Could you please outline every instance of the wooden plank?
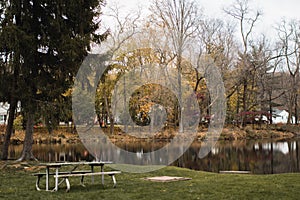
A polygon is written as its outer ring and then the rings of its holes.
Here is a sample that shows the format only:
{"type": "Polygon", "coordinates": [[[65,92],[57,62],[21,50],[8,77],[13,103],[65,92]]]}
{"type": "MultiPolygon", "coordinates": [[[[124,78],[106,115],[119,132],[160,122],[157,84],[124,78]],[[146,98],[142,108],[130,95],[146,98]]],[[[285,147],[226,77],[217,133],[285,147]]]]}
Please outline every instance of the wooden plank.
{"type": "Polygon", "coordinates": [[[248,171],[221,171],[218,173],[225,174],[249,174],[252,172],[248,171]]]}
{"type": "Polygon", "coordinates": [[[113,162],[111,161],[94,161],[90,162],[84,161],[80,161],[82,162],[62,162],[46,163],[39,163],[38,166],[54,167],[58,167],[72,165],[90,165],[99,166],[107,164],[113,164],[113,162]]]}
{"type": "MultiPolygon", "coordinates": [[[[59,172],[59,175],[64,174],[72,174],[87,173],[91,173],[90,169],[89,171],[71,171],[59,172]]],[[[46,175],[46,173],[34,173],[33,176],[42,176],[46,175]]],[[[54,175],[57,173],[49,173],[49,175],[54,175]]]]}
{"type": "Polygon", "coordinates": [[[90,173],[74,174],[68,174],[60,175],[56,176],[56,175],[53,177],[72,177],[83,176],[87,176],[102,175],[110,175],[119,174],[122,172],[120,171],[110,171],[108,172],[98,172],[90,173]]]}

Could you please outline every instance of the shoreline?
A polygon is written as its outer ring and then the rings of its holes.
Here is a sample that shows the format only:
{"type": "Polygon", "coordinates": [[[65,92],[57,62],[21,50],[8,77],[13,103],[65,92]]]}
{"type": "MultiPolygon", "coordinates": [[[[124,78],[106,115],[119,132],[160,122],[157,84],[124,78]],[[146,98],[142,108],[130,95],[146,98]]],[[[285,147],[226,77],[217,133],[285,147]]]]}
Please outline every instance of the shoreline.
{"type": "MultiPolygon", "coordinates": [[[[300,127],[296,126],[282,126],[274,128],[268,128],[254,129],[248,126],[248,127],[242,129],[237,127],[227,127],[223,128],[221,135],[215,139],[222,141],[256,140],[268,139],[277,140],[287,140],[299,137],[300,135],[300,127]]],[[[49,134],[45,128],[39,127],[34,130],[33,141],[37,144],[71,144],[82,143],[78,133],[71,133],[69,128],[65,127],[61,127],[49,134]]],[[[129,142],[152,141],[169,141],[173,139],[176,135],[176,130],[170,129],[163,130],[157,133],[154,133],[152,137],[142,137],[138,138],[122,132],[120,128],[116,128],[115,133],[111,135],[106,132],[109,131],[109,128],[105,128],[101,130],[103,130],[107,137],[113,142],[129,142]]],[[[11,144],[16,145],[23,144],[25,135],[25,131],[15,131],[11,138],[11,144]]],[[[194,142],[200,142],[205,140],[207,135],[207,129],[201,129],[196,135],[194,142]]],[[[0,132],[0,144],[3,144],[4,138],[4,132],[0,132]]],[[[180,136],[179,139],[188,139],[183,136],[180,136]]],[[[138,133],[141,135],[143,133],[138,133]]]]}

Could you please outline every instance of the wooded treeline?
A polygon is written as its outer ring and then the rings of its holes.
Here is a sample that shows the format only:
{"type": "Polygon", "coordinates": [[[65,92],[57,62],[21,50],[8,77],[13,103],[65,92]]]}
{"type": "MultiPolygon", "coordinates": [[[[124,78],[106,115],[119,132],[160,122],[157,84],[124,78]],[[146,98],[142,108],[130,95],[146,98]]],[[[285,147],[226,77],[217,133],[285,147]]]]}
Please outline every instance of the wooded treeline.
{"type": "MultiPolygon", "coordinates": [[[[122,119],[122,115],[113,115],[113,109],[115,105],[104,106],[106,102],[110,102],[116,82],[122,81],[120,77],[137,67],[141,67],[140,78],[147,79],[146,66],[159,66],[167,72],[160,75],[168,80],[168,70],[176,68],[178,85],[184,85],[183,78],[193,87],[198,101],[201,114],[200,122],[209,122],[212,118],[210,111],[214,101],[210,96],[207,86],[207,69],[211,60],[221,73],[225,88],[227,107],[226,123],[235,124],[239,126],[244,126],[248,123],[272,123],[272,117],[275,108],[289,111],[288,124],[298,124],[299,108],[298,104],[299,68],[299,41],[300,21],[296,19],[283,19],[274,23],[273,34],[261,33],[258,27],[259,23],[264,23],[263,11],[256,10],[251,1],[245,0],[238,0],[233,4],[223,9],[226,19],[207,17],[201,6],[194,1],[164,1],[156,0],[152,3],[146,18],[132,13],[121,19],[120,15],[121,9],[117,6],[110,8],[110,16],[114,17],[116,25],[113,29],[106,46],[114,55],[109,69],[105,75],[105,81],[101,81],[97,100],[99,119],[106,121],[117,120],[122,124],[126,124],[122,119]]],[[[168,112],[167,124],[178,126],[180,131],[181,118],[180,101],[187,98],[181,94],[180,87],[175,93],[164,91],[158,86],[151,84],[142,89],[134,92],[129,105],[131,116],[139,123],[150,123],[149,116],[152,105],[156,104],[158,99],[168,112]]],[[[130,89],[130,83],[126,86],[130,89]]]]}
{"type": "Polygon", "coordinates": [[[207,69],[212,63],[221,73],[225,88],[225,95],[227,108],[226,122],[242,126],[248,123],[262,123],[264,115],[268,118],[268,123],[272,123],[272,113],[275,108],[286,109],[289,113],[289,123],[298,123],[299,113],[298,97],[300,56],[300,21],[296,19],[283,19],[274,24],[274,35],[261,34],[257,28],[258,23],[263,23],[262,11],[256,10],[248,0],[236,0],[234,4],[224,8],[225,19],[206,17],[204,9],[193,0],[153,0],[145,17],[142,10],[124,15],[118,5],[108,8],[108,14],[111,20],[109,28],[101,25],[103,1],[95,0],[84,1],[40,0],[7,0],[0,3],[0,89],[0,101],[10,103],[9,116],[1,158],[7,159],[7,152],[18,103],[21,102],[21,113],[24,118],[23,124],[26,129],[26,136],[21,160],[33,158],[31,151],[33,127],[37,120],[42,119],[50,133],[60,121],[72,121],[71,101],[72,85],[77,72],[84,59],[91,50],[91,45],[95,45],[111,57],[99,82],[96,85],[87,73],[83,87],[97,87],[95,109],[100,125],[110,124],[112,134],[115,122],[124,125],[127,131],[128,116],[123,113],[115,113],[117,102],[129,102],[124,108],[129,109],[130,117],[139,125],[155,125],[155,120],[151,119],[151,109],[156,104],[162,105],[167,113],[165,124],[169,126],[179,127],[179,131],[183,131],[183,118],[181,113],[190,111],[180,106],[188,98],[181,88],[187,85],[192,86],[199,105],[200,121],[207,123],[214,118],[210,113],[215,100],[211,98],[207,84],[207,69]],[[174,92],[157,84],[147,84],[135,91],[130,96],[122,95],[123,100],[113,98],[115,87],[118,82],[125,94],[132,83],[124,80],[124,75],[130,71],[139,69],[140,78],[148,78],[153,74],[145,72],[158,68],[163,71],[160,78],[175,80],[178,87],[174,92]],[[176,69],[176,76],[169,71],[176,69]],[[105,40],[105,44],[100,42],[105,40]]]}

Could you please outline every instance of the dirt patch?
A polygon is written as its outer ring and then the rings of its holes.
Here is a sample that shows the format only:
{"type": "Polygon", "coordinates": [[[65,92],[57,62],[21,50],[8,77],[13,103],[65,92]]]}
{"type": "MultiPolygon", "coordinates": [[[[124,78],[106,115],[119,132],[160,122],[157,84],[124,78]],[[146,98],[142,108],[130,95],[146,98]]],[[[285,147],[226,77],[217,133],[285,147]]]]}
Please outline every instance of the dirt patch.
{"type": "Polygon", "coordinates": [[[44,168],[44,167],[36,165],[38,164],[38,162],[32,161],[33,162],[27,161],[29,162],[24,161],[20,162],[12,160],[8,160],[6,161],[0,161],[0,172],[1,170],[16,171],[22,171],[31,172],[35,172],[39,171],[44,168]]]}
{"type": "Polygon", "coordinates": [[[191,178],[184,177],[180,177],[166,176],[159,176],[157,177],[152,177],[144,178],[144,180],[146,180],[156,182],[171,182],[178,181],[191,180],[191,178]]]}

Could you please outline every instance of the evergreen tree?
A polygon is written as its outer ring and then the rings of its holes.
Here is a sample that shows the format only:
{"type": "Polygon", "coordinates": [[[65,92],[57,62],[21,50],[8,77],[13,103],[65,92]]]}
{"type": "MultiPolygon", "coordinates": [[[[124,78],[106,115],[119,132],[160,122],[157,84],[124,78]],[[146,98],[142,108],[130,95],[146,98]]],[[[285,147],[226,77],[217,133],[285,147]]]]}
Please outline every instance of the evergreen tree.
{"type": "MultiPolygon", "coordinates": [[[[29,159],[34,158],[31,152],[34,120],[34,117],[40,106],[57,101],[72,85],[74,76],[77,72],[78,68],[90,49],[91,42],[99,43],[105,38],[106,34],[101,35],[96,33],[99,27],[100,22],[97,18],[100,14],[100,9],[103,5],[103,1],[95,0],[84,1],[72,0],[33,0],[29,1],[25,0],[9,0],[4,13],[4,18],[1,24],[1,40],[7,40],[7,45],[15,44],[9,51],[10,57],[9,62],[15,61],[14,70],[13,74],[16,76],[17,83],[11,92],[15,94],[22,103],[22,108],[25,114],[26,126],[26,134],[24,142],[23,151],[20,160],[29,159]],[[5,35],[10,35],[11,28],[17,32],[17,36],[10,41],[5,39],[5,35]]],[[[7,53],[4,48],[3,53],[7,53]]]]}

